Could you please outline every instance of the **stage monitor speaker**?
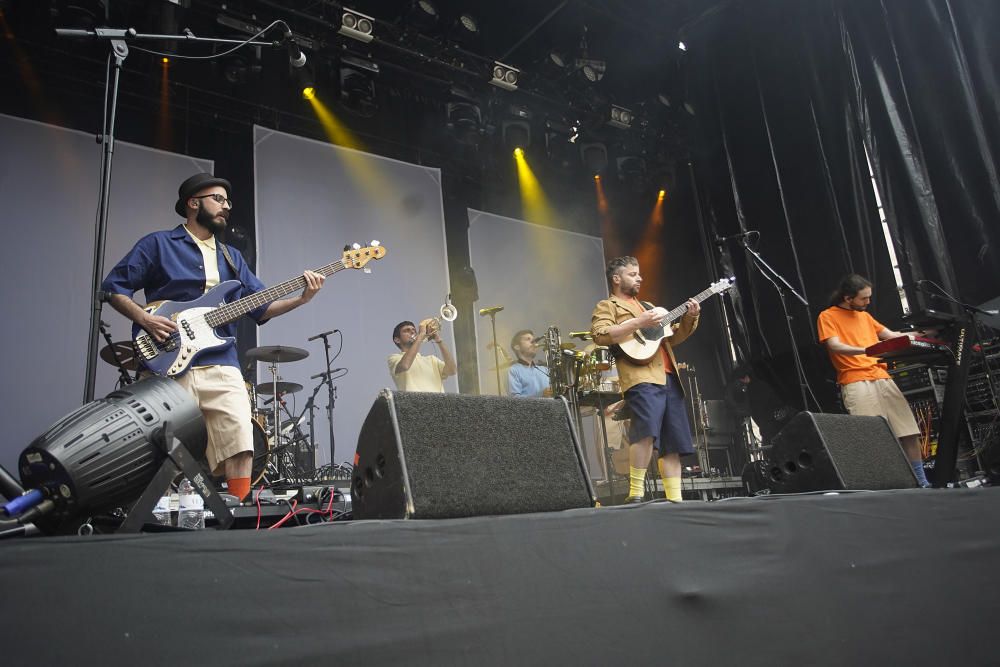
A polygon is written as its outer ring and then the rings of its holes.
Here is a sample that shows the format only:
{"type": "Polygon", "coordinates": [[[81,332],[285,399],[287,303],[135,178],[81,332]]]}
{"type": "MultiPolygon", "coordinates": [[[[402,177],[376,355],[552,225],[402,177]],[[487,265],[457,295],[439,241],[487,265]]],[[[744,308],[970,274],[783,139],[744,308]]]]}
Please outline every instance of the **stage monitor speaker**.
{"type": "Polygon", "coordinates": [[[442,518],[552,511],[593,506],[596,502],[571,414],[565,400],[381,391],[360,430],[351,489],[354,519],[442,518]]]}
{"type": "Polygon", "coordinates": [[[767,470],[767,483],[772,493],[794,493],[829,490],[859,489],[874,490],[917,488],[917,481],[899,443],[883,417],[861,416],[800,412],[774,438],[767,470]]]}

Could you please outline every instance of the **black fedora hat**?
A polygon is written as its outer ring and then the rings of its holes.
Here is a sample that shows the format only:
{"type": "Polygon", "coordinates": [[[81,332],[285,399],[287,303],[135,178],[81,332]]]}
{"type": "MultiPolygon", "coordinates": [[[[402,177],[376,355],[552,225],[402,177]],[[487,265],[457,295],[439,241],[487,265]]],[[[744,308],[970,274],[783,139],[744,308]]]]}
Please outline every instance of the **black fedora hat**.
{"type": "Polygon", "coordinates": [[[186,212],[186,201],[202,189],[212,186],[219,185],[225,188],[227,194],[227,198],[231,198],[231,185],[229,181],[225,179],[216,177],[208,173],[198,173],[188,178],[179,186],[178,193],[178,200],[175,205],[175,211],[182,217],[187,217],[186,212]]]}

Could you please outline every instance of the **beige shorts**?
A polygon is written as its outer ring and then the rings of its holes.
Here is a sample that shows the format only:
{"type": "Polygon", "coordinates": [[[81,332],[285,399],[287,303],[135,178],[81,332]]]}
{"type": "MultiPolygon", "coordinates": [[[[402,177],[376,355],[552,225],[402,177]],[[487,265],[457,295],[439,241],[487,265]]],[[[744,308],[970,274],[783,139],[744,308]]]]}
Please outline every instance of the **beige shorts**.
{"type": "Polygon", "coordinates": [[[204,417],[207,433],[206,459],[213,475],[219,476],[224,472],[220,464],[227,459],[242,452],[253,452],[253,435],[250,403],[243,378],[237,368],[229,366],[193,367],[175,380],[195,397],[204,417]]]}
{"type": "Polygon", "coordinates": [[[920,434],[920,431],[909,405],[896,384],[890,378],[849,383],[841,387],[843,404],[851,415],[883,416],[887,419],[894,434],[898,438],[920,434]]]}

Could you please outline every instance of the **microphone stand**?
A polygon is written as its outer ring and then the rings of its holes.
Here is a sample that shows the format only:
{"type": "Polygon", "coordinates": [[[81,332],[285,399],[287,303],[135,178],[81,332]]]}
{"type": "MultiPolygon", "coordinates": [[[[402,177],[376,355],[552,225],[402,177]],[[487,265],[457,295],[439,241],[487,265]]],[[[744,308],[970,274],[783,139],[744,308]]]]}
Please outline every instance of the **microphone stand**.
{"type": "Polygon", "coordinates": [[[115,348],[114,343],[105,323],[101,320],[99,323],[100,332],[102,336],[111,350],[115,360],[115,364],[118,369],[120,376],[120,386],[123,387],[132,383],[132,378],[127,371],[124,366],[119,355],[117,348],[115,348]]]}
{"type": "MultiPolygon", "coordinates": [[[[803,411],[809,409],[806,390],[808,383],[797,345],[792,324],[792,317],[789,311],[786,297],[788,292],[795,296],[798,301],[805,306],[809,305],[806,299],[794,289],[786,279],[765,261],[761,255],[749,245],[747,237],[743,237],[742,246],[750,256],[759,273],[774,286],[779,296],[789,335],[790,342],[798,379],[803,411]]],[[[817,403],[817,408],[821,407],[817,403]]]]}
{"type": "Polygon", "coordinates": [[[491,319],[492,333],[492,341],[494,353],[494,367],[496,374],[497,389],[498,396],[502,395],[502,391],[500,375],[499,356],[497,345],[496,324],[496,312],[490,312],[489,315],[491,319]]]}
{"type": "Polygon", "coordinates": [[[326,370],[323,376],[323,380],[327,385],[328,401],[326,409],[328,421],[330,449],[330,461],[331,467],[335,462],[335,441],[333,417],[333,412],[337,398],[336,389],[332,384],[331,369],[332,361],[330,355],[330,346],[328,338],[334,331],[318,335],[323,339],[326,366],[326,370]]]}
{"type": "Polygon", "coordinates": [[[100,288],[104,273],[104,261],[109,213],[112,164],[114,150],[120,74],[129,51],[126,41],[180,41],[219,44],[244,44],[250,46],[281,47],[281,42],[250,41],[195,37],[189,30],[181,35],[147,34],[138,33],[134,28],[122,29],[98,28],[91,30],[56,28],[56,35],[62,37],[84,37],[108,41],[111,47],[110,62],[113,55],[113,70],[106,85],[103,106],[104,117],[101,132],[98,136],[102,146],[102,158],[99,200],[95,226],[93,270],[91,288],[91,310],[85,378],[84,403],[93,401],[96,381],[96,365],[101,311],[107,296],[100,288]]]}

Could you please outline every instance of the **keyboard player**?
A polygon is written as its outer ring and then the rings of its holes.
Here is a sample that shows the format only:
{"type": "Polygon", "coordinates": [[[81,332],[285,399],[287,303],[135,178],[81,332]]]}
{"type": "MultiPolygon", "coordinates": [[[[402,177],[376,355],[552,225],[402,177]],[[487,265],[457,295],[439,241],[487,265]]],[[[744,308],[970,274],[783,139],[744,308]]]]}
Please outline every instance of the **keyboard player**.
{"type": "Polygon", "coordinates": [[[873,318],[867,311],[871,301],[872,285],[868,280],[858,274],[849,274],[843,278],[831,297],[831,306],[819,314],[817,326],[819,340],[825,347],[836,370],[845,408],[853,415],[882,416],[886,418],[899,441],[919,483],[924,487],[929,486],[923,468],[920,445],[920,432],[908,403],[880,360],[866,355],[866,348],[880,341],[907,335],[889,329],[873,318]]]}

